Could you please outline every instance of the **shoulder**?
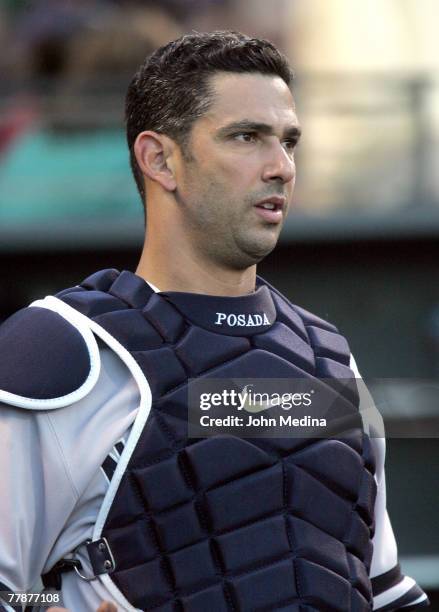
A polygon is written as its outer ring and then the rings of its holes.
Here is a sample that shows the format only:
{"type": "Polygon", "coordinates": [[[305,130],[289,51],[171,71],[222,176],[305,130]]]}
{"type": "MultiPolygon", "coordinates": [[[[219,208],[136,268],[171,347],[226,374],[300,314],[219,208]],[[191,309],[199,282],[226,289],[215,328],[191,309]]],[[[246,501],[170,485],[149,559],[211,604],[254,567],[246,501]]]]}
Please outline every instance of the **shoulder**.
{"type": "Polygon", "coordinates": [[[40,409],[56,408],[77,401],[86,395],[97,381],[100,365],[99,350],[93,334],[88,327],[84,319],[70,307],[56,298],[48,297],[33,304],[17,312],[0,325],[0,400],[8,404],[25,408],[40,409]]]}

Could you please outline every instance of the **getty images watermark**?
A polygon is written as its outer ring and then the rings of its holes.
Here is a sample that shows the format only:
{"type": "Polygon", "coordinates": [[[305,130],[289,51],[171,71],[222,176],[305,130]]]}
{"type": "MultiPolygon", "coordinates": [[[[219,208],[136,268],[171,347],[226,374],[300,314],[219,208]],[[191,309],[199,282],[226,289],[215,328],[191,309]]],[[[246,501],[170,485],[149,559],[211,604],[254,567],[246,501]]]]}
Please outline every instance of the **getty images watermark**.
{"type": "Polygon", "coordinates": [[[282,410],[287,411],[294,407],[308,407],[312,405],[313,388],[308,392],[301,393],[297,392],[291,393],[278,393],[256,392],[251,384],[247,384],[240,392],[235,389],[224,389],[220,392],[205,392],[200,395],[200,411],[209,411],[214,407],[226,407],[234,408],[237,412],[242,411],[242,416],[235,414],[228,414],[224,417],[218,417],[205,414],[200,416],[200,422],[201,426],[221,425],[242,427],[259,426],[273,427],[278,423],[282,426],[307,426],[326,427],[327,423],[325,418],[314,418],[309,415],[305,415],[299,419],[290,414],[286,415],[280,413],[277,418],[262,413],[279,406],[282,410]]]}
{"type": "Polygon", "coordinates": [[[439,438],[439,381],[413,378],[341,379],[293,378],[285,379],[215,379],[206,377],[189,380],[188,409],[188,436],[193,437],[207,437],[220,434],[227,434],[243,437],[306,437],[321,438],[341,436],[362,429],[371,437],[402,438],[439,438]]]}
{"type": "Polygon", "coordinates": [[[355,380],[351,379],[340,381],[305,378],[295,379],[208,379],[191,379],[189,387],[188,433],[190,437],[206,437],[223,433],[246,437],[328,437],[340,432],[351,430],[362,426],[355,380]]]}

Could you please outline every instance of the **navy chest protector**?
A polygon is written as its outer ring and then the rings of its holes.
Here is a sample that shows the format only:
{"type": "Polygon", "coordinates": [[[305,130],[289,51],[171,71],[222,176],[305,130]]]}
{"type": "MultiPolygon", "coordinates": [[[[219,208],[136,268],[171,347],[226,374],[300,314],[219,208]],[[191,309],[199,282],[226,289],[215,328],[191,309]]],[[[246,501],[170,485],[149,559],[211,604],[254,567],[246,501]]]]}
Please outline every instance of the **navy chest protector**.
{"type": "MultiPolygon", "coordinates": [[[[101,534],[113,558],[110,562],[92,548],[91,558],[97,573],[107,573],[133,607],[155,612],[251,612],[324,610],[360,612],[373,609],[369,573],[372,553],[373,513],[375,496],[374,465],[370,441],[359,426],[334,439],[212,437],[203,439],[188,439],[185,402],[188,379],[200,376],[285,378],[294,377],[345,379],[354,377],[349,367],[350,352],[346,341],[333,326],[290,303],[259,277],[255,294],[233,298],[174,292],[155,293],[143,280],[132,273],[106,270],[89,277],[81,284],[56,296],[103,327],[132,354],[152,388],[152,408],[114,497],[101,534]]],[[[358,394],[350,389],[349,401],[358,409],[358,394]]]]}

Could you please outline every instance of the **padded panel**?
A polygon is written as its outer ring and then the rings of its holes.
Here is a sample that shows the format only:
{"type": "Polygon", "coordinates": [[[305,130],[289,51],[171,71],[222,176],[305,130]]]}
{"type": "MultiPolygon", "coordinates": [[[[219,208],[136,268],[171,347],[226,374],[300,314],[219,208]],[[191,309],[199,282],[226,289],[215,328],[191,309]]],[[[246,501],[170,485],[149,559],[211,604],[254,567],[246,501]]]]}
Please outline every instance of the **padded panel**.
{"type": "Polygon", "coordinates": [[[243,571],[253,566],[260,565],[272,559],[274,560],[288,554],[290,549],[286,528],[284,516],[275,516],[246,526],[215,538],[224,567],[227,572],[243,571]]]}
{"type": "Polygon", "coordinates": [[[133,308],[141,308],[150,297],[154,294],[154,290],[140,277],[128,271],[122,271],[112,284],[108,291],[112,295],[120,299],[133,308]]]}
{"type": "Polygon", "coordinates": [[[298,516],[306,520],[336,538],[341,540],[345,532],[346,526],[349,522],[352,511],[352,504],[342,499],[319,481],[300,468],[288,463],[286,467],[287,481],[287,496],[289,508],[298,516]]]}
{"type": "Polygon", "coordinates": [[[304,559],[295,559],[294,566],[297,578],[297,583],[300,596],[309,598],[318,605],[318,609],[325,610],[335,610],[339,612],[350,612],[350,600],[351,586],[347,580],[333,572],[321,566],[304,559]]]}
{"type": "Polygon", "coordinates": [[[62,301],[79,311],[86,316],[93,318],[101,314],[113,311],[123,310],[125,308],[125,304],[120,300],[106,293],[95,291],[91,291],[85,292],[81,290],[73,290],[62,296],[62,301]]]}
{"type": "Polygon", "coordinates": [[[57,293],[56,296],[59,300],[60,299],[69,294],[78,292],[79,293],[84,292],[82,293],[87,294],[90,292],[82,286],[78,286],[73,288],[71,287],[67,288],[57,293]]]}
{"type": "Polygon", "coordinates": [[[154,293],[147,302],[142,311],[143,317],[152,324],[163,339],[167,342],[172,343],[176,342],[185,329],[185,324],[184,320],[178,311],[168,302],[160,294],[154,293]]]}
{"type": "Polygon", "coordinates": [[[162,395],[172,388],[183,383],[186,379],[186,374],[180,362],[171,348],[166,346],[152,351],[133,351],[132,353],[145,375],[151,388],[153,396],[158,396],[162,395]],[[161,374],[166,371],[166,377],[161,374]]]}
{"type": "Polygon", "coordinates": [[[356,506],[362,510],[362,514],[368,523],[373,521],[373,512],[376,495],[376,486],[374,478],[370,473],[364,470],[362,476],[360,491],[356,506]]]}
{"type": "Polygon", "coordinates": [[[287,304],[284,299],[275,293],[271,294],[277,310],[277,321],[284,323],[287,327],[291,329],[303,340],[309,344],[309,340],[302,318],[298,315],[296,311],[287,304]]]}
{"type": "Polygon", "coordinates": [[[295,588],[295,578],[292,560],[287,560],[254,571],[252,574],[244,574],[238,577],[229,579],[232,591],[240,612],[252,612],[263,609],[275,610],[277,602],[282,602],[297,596],[295,588]]]}
{"type": "MultiPolygon", "coordinates": [[[[286,457],[291,454],[292,454],[309,445],[320,443],[321,439],[309,438],[306,439],[297,437],[293,438],[267,438],[262,440],[263,446],[267,451],[281,458],[286,457]]],[[[261,444],[260,439],[255,439],[251,441],[255,444],[261,444]]]]}
{"type": "Polygon", "coordinates": [[[132,474],[145,501],[145,506],[154,511],[160,511],[173,506],[190,500],[193,496],[193,490],[185,480],[181,471],[178,465],[178,455],[173,455],[172,457],[157,464],[144,468],[133,469],[132,474]]]}
{"type": "Polygon", "coordinates": [[[95,317],[95,321],[100,325],[114,337],[129,351],[141,351],[147,349],[149,350],[159,348],[163,343],[162,338],[151,325],[145,325],[145,322],[140,312],[136,310],[123,310],[119,311],[107,313],[95,317]]]}
{"type": "Polygon", "coordinates": [[[113,269],[103,269],[105,270],[100,270],[87,277],[81,284],[82,287],[90,290],[94,290],[102,292],[107,292],[110,287],[120,274],[119,270],[113,269]]]}
{"type": "MultiPolygon", "coordinates": [[[[373,544],[371,539],[370,538],[366,545],[365,546],[365,550],[361,552],[363,552],[363,557],[362,559],[364,563],[365,567],[368,572],[370,571],[371,564],[373,552],[373,544]]],[[[372,539],[373,535],[373,531],[371,528],[370,532],[370,536],[372,539]]]]}
{"type": "MultiPolygon", "coordinates": [[[[343,386],[345,386],[347,380],[352,378],[352,373],[349,367],[330,358],[316,356],[316,376],[323,378],[334,379],[334,384],[340,379],[343,386]]],[[[352,383],[356,383],[354,379],[352,383]]],[[[356,390],[356,384],[354,388],[356,390]]]]}
{"type": "Polygon", "coordinates": [[[192,501],[184,505],[155,516],[154,520],[157,530],[161,547],[169,553],[202,540],[205,534],[200,522],[195,503],[192,501]]]}
{"type": "Polygon", "coordinates": [[[349,367],[350,359],[350,352],[348,344],[345,338],[339,334],[310,325],[306,329],[315,355],[319,357],[327,357],[345,365],[349,367]]]}
{"type": "Polygon", "coordinates": [[[169,556],[172,571],[177,589],[186,591],[194,588],[199,585],[204,586],[210,582],[216,581],[220,578],[220,574],[215,565],[210,548],[209,541],[206,540],[192,546],[186,547],[179,551],[174,553],[169,556]]]}
{"type": "Polygon", "coordinates": [[[302,468],[317,478],[327,483],[329,487],[333,487],[347,497],[352,501],[356,501],[360,484],[362,480],[363,464],[361,457],[357,453],[341,442],[336,440],[324,440],[323,443],[319,443],[308,447],[297,453],[291,459],[294,464],[302,468]]]}
{"type": "Polygon", "coordinates": [[[371,591],[371,582],[365,567],[363,563],[355,556],[349,553],[347,555],[350,571],[350,579],[351,583],[366,599],[369,598],[371,591]]]}
{"type": "Polygon", "coordinates": [[[117,573],[117,583],[122,592],[130,592],[131,603],[135,606],[143,610],[149,610],[155,607],[160,603],[164,603],[165,607],[160,607],[161,612],[171,611],[174,607],[165,601],[172,596],[172,583],[162,560],[157,559],[155,560],[117,573]]]}
{"type": "Polygon", "coordinates": [[[352,513],[349,520],[346,524],[344,539],[347,549],[364,561],[364,556],[370,542],[370,532],[367,526],[357,513],[352,513]]]}
{"type": "Polygon", "coordinates": [[[294,310],[300,317],[304,324],[306,328],[309,326],[313,326],[322,328],[332,332],[338,333],[337,328],[332,324],[322,319],[316,315],[297,305],[293,303],[292,307],[294,310]]]}
{"type": "Polygon", "coordinates": [[[108,521],[107,528],[112,529],[119,528],[126,525],[135,523],[139,519],[145,516],[146,509],[143,501],[139,493],[132,483],[133,479],[127,473],[127,477],[122,478],[118,491],[118,495],[120,495],[123,500],[123,504],[118,504],[114,506],[113,510],[107,520],[108,521]]]}
{"type": "Polygon", "coordinates": [[[349,578],[349,567],[347,559],[345,546],[340,541],[314,526],[309,522],[290,515],[287,519],[288,532],[292,546],[296,555],[328,568],[346,578],[349,578]]]}
{"type": "Polygon", "coordinates": [[[288,360],[295,363],[301,368],[310,373],[314,373],[315,365],[314,354],[311,348],[298,334],[281,322],[276,322],[268,332],[255,335],[253,339],[253,345],[279,355],[288,360]]]}
{"type": "MultiPolygon", "coordinates": [[[[168,412],[157,409],[155,412],[156,419],[159,423],[161,428],[165,431],[170,440],[172,438],[174,449],[180,448],[188,443],[187,433],[188,429],[187,424],[187,405],[177,404],[175,408],[176,417],[170,411],[168,412]]],[[[144,456],[139,456],[138,458],[142,462],[144,456]]]]}
{"type": "Polygon", "coordinates": [[[283,505],[283,489],[282,466],[279,464],[204,493],[213,530],[218,531],[240,526],[252,520],[264,517],[266,515],[280,510],[283,505]]]}
{"type": "Polygon", "coordinates": [[[337,436],[334,438],[349,446],[361,456],[364,462],[363,439],[363,432],[359,428],[344,432],[342,436],[337,436]]]}
{"type": "Polygon", "coordinates": [[[355,589],[351,589],[351,601],[350,603],[349,612],[370,612],[372,609],[372,604],[371,600],[364,598],[362,594],[355,589]]]}
{"type": "Polygon", "coordinates": [[[318,612],[317,608],[311,607],[311,606],[296,604],[290,604],[276,609],[276,612],[318,612]]]}
{"type": "Polygon", "coordinates": [[[346,366],[332,359],[324,357],[316,357],[316,377],[324,379],[332,379],[331,382],[332,387],[336,390],[345,398],[355,406],[358,407],[359,402],[357,385],[355,380],[352,376],[351,370],[346,366]]]}
{"type": "Polygon", "coordinates": [[[248,440],[230,436],[217,436],[203,440],[196,444],[186,447],[184,452],[198,488],[208,489],[223,482],[272,465],[276,460],[248,440]],[[204,469],[209,463],[209,470],[204,469]]]}
{"type": "Polygon", "coordinates": [[[188,595],[179,599],[182,605],[184,612],[205,612],[209,611],[216,612],[229,612],[231,609],[227,602],[226,596],[221,585],[219,585],[188,595]]]}
{"type": "MultiPolygon", "coordinates": [[[[176,612],[176,608],[174,603],[172,602],[174,601],[167,601],[158,605],[153,605],[155,606],[151,609],[155,612],[176,612]]],[[[145,608],[146,611],[149,608],[145,608]]]]}
{"type": "Polygon", "coordinates": [[[243,337],[227,336],[216,334],[200,328],[190,327],[187,332],[175,348],[176,353],[192,377],[206,370],[219,365],[249,350],[251,347],[249,340],[243,337]]]}
{"type": "Polygon", "coordinates": [[[173,452],[174,444],[174,439],[173,434],[176,432],[172,432],[167,428],[162,427],[159,423],[160,417],[154,410],[150,415],[146,424],[143,430],[142,435],[138,443],[137,452],[138,453],[135,465],[145,466],[152,463],[168,457],[173,452]]]}
{"type": "Polygon", "coordinates": [[[111,549],[113,554],[117,560],[117,567],[118,571],[128,569],[137,565],[145,563],[154,559],[158,553],[157,543],[155,539],[152,525],[146,521],[137,521],[133,524],[117,528],[112,531],[111,549]],[[126,542],[128,537],[134,537],[136,541],[136,547],[127,547],[126,542]]]}
{"type": "Polygon", "coordinates": [[[308,378],[312,380],[312,376],[294,364],[279,356],[267,351],[256,348],[236,358],[233,361],[224,363],[209,371],[208,376],[220,378],[252,378],[259,377],[262,371],[264,378],[308,378]],[[239,376],[236,375],[239,371],[239,376]]]}
{"type": "Polygon", "coordinates": [[[362,436],[363,440],[362,449],[363,460],[366,467],[373,475],[376,470],[376,462],[372,446],[372,443],[369,437],[368,437],[364,432],[362,436]]]}

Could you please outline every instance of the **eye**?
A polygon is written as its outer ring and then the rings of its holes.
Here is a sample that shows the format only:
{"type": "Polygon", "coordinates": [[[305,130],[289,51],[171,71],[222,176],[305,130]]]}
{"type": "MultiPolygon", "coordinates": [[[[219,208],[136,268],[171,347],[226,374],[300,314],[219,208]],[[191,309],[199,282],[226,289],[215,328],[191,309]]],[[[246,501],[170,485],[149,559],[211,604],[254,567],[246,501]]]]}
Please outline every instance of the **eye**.
{"type": "Polygon", "coordinates": [[[298,141],[294,139],[288,139],[283,142],[285,149],[289,151],[291,153],[293,153],[296,148],[298,144],[298,141]]]}
{"type": "Polygon", "coordinates": [[[233,135],[233,138],[242,142],[251,143],[253,143],[256,139],[257,134],[254,132],[240,132],[233,135]]]}

